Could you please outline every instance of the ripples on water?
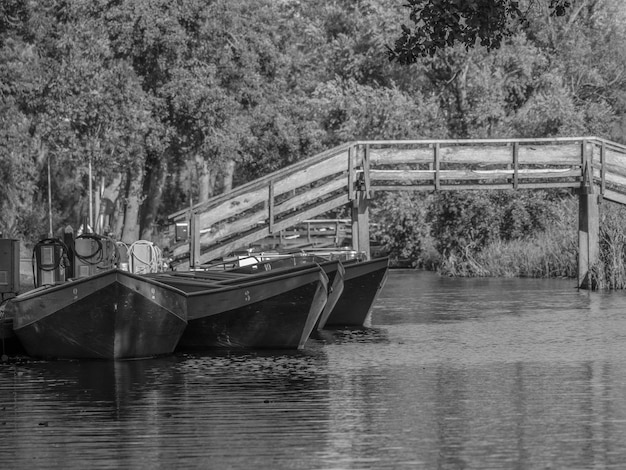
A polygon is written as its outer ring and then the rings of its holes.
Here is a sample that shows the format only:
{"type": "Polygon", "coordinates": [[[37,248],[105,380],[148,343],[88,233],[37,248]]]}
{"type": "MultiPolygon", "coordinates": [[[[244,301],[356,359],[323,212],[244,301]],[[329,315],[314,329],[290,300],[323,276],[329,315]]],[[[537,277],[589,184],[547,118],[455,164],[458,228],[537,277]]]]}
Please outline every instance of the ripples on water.
{"type": "Polygon", "coordinates": [[[305,350],[291,353],[277,352],[183,354],[161,359],[121,362],[31,362],[0,365],[0,467],[5,468],[141,468],[292,469],[477,468],[622,468],[626,459],[626,293],[578,293],[572,281],[468,279],[451,279],[414,271],[393,271],[375,307],[372,329],[325,331],[308,343],[305,350]]]}

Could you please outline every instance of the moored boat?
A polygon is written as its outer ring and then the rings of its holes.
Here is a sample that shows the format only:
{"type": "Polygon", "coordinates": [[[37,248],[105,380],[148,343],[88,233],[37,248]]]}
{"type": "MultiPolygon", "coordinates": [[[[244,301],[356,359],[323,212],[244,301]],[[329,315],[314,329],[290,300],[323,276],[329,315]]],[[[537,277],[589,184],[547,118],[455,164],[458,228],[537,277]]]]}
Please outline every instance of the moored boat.
{"type": "Polygon", "coordinates": [[[195,272],[160,274],[154,275],[155,279],[187,292],[188,325],[179,343],[178,349],[196,350],[216,348],[237,349],[241,348],[266,349],[302,349],[315,326],[326,303],[328,278],[318,265],[304,265],[288,269],[249,275],[233,276],[222,280],[209,278],[210,273],[195,272]]]}
{"type": "Polygon", "coordinates": [[[236,268],[226,271],[229,273],[243,273],[252,274],[280,269],[284,269],[291,266],[308,265],[316,263],[323,269],[328,278],[328,284],[327,301],[321,313],[315,328],[318,329],[324,328],[330,316],[344,289],[344,274],[345,270],[343,264],[338,260],[328,260],[312,255],[307,255],[303,256],[282,257],[236,268]]]}
{"type": "Polygon", "coordinates": [[[286,254],[270,253],[260,253],[250,257],[242,259],[244,266],[231,267],[227,272],[250,272],[256,269],[274,269],[291,264],[303,264],[318,263],[322,265],[329,260],[340,260],[343,268],[341,293],[325,314],[324,322],[320,322],[320,328],[355,327],[366,327],[371,325],[371,310],[386,281],[389,267],[389,257],[376,258],[369,260],[362,260],[356,252],[347,250],[338,251],[317,251],[286,254]],[[255,263],[249,264],[252,259],[255,263]]]}
{"type": "Polygon", "coordinates": [[[173,352],[187,324],[187,306],[185,293],[175,288],[152,279],[117,269],[112,269],[100,273],[54,285],[45,285],[10,299],[6,307],[13,320],[13,329],[27,353],[32,357],[64,359],[106,359],[111,360],[144,358],[168,354],[173,352]]]}
{"type": "Polygon", "coordinates": [[[371,326],[371,312],[374,304],[387,279],[389,264],[388,256],[364,261],[354,260],[342,262],[345,270],[343,292],[326,322],[326,327],[367,327],[371,326]]]}

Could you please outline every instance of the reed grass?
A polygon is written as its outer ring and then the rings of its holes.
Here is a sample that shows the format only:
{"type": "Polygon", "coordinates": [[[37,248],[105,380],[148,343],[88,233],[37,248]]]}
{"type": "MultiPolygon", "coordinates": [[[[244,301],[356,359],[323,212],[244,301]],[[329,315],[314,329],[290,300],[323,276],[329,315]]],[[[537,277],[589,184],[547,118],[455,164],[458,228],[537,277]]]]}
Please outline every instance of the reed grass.
{"type": "MultiPolygon", "coordinates": [[[[577,201],[573,198],[569,200],[564,200],[558,210],[558,216],[544,231],[522,238],[508,241],[498,240],[491,243],[478,253],[468,249],[463,255],[456,254],[442,260],[439,269],[440,273],[455,276],[526,277],[543,278],[552,278],[556,277],[573,278],[578,277],[578,216],[577,201]]],[[[598,290],[616,290],[626,289],[626,207],[605,201],[600,208],[600,243],[599,260],[591,267],[590,278],[590,288],[598,290]]]]}
{"type": "Polygon", "coordinates": [[[473,251],[470,246],[463,254],[453,254],[442,261],[439,270],[442,274],[454,276],[525,277],[577,277],[577,252],[578,248],[577,235],[577,205],[573,199],[564,199],[556,210],[554,218],[545,230],[525,237],[511,240],[495,240],[479,251],[473,251]]]}
{"type": "Polygon", "coordinates": [[[626,207],[606,201],[601,205],[600,214],[600,246],[599,261],[591,268],[590,279],[592,287],[596,289],[626,289],[626,207]]]}

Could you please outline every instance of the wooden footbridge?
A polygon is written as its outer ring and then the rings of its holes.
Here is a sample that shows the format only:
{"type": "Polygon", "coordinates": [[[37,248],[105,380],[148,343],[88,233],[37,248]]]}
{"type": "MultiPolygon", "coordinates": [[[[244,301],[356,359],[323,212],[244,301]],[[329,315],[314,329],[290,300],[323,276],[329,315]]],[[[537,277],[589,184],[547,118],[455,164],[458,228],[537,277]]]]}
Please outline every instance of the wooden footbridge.
{"type": "Polygon", "coordinates": [[[626,204],[626,147],[600,138],[578,138],[465,140],[367,141],[358,141],[336,147],[226,192],[202,203],[170,215],[171,222],[189,227],[188,241],[173,246],[173,256],[180,268],[194,267],[226,256],[264,238],[349,203],[351,211],[353,249],[364,252],[369,258],[369,228],[368,203],[375,191],[422,191],[573,188],[579,193],[579,286],[585,286],[590,266],[597,260],[599,252],[599,202],[603,199],[626,204]]]}

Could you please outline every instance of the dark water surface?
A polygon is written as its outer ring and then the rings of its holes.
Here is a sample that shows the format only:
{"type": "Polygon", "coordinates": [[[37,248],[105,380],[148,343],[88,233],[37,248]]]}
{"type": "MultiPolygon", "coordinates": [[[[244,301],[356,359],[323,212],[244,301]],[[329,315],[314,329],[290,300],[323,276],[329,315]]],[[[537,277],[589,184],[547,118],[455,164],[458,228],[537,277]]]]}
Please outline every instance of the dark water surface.
{"type": "Polygon", "coordinates": [[[81,468],[350,469],[521,469],[626,468],[626,292],[604,293],[578,292],[572,280],[451,279],[414,271],[392,271],[373,313],[372,330],[325,332],[320,339],[310,340],[305,351],[201,354],[128,362],[34,362],[0,365],[0,468],[81,468]]]}

